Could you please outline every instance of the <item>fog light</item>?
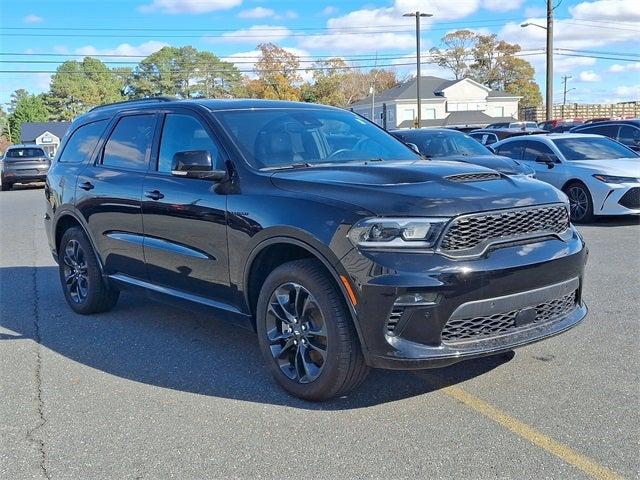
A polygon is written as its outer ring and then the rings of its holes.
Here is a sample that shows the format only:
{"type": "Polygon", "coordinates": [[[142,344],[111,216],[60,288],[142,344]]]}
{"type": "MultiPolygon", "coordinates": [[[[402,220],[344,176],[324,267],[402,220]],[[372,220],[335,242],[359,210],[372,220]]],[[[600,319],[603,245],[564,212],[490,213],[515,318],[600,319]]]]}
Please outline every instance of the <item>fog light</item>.
{"type": "Polygon", "coordinates": [[[408,294],[404,294],[398,297],[394,303],[394,306],[412,306],[429,305],[433,305],[437,303],[438,293],[410,293],[408,294]]]}

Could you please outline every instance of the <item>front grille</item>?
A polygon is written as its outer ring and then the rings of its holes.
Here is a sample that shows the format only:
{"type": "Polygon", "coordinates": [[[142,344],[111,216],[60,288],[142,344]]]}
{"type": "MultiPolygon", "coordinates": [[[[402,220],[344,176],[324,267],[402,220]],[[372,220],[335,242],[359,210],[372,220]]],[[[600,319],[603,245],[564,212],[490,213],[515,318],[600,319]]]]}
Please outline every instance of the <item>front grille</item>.
{"type": "Polygon", "coordinates": [[[553,205],[553,206],[507,210],[491,213],[482,213],[462,216],[453,220],[445,232],[440,246],[441,250],[454,253],[477,248],[485,244],[510,238],[548,233],[563,233],[569,226],[569,217],[565,205],[553,205]]]}
{"type": "Polygon", "coordinates": [[[404,308],[395,307],[391,312],[388,317],[386,325],[386,329],[389,334],[393,333],[401,317],[404,312],[404,308]]]}
{"type": "MultiPolygon", "coordinates": [[[[459,319],[449,319],[441,333],[442,341],[446,343],[483,338],[484,339],[504,333],[509,333],[520,328],[516,322],[516,318],[523,308],[511,311],[493,314],[489,316],[459,319]]],[[[531,323],[544,323],[567,315],[576,307],[577,299],[577,290],[549,301],[535,305],[535,317],[531,323]]],[[[522,326],[527,327],[530,323],[522,326]]]]}
{"type": "Polygon", "coordinates": [[[500,179],[501,175],[497,173],[468,173],[464,174],[460,174],[444,177],[448,180],[456,182],[467,182],[484,181],[500,179]]]}
{"type": "Polygon", "coordinates": [[[635,187],[628,190],[620,199],[618,203],[626,208],[633,209],[640,209],[640,187],[635,187]]]}

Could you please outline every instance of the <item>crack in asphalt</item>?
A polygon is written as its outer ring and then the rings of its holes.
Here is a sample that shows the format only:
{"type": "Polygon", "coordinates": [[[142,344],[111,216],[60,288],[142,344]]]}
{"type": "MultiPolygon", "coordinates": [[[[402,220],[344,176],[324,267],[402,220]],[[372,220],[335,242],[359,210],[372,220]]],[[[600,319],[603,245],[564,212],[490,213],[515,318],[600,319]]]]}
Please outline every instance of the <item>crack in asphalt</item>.
{"type": "MultiPolygon", "coordinates": [[[[33,429],[27,430],[26,439],[37,447],[39,454],[39,466],[42,474],[45,479],[51,478],[47,470],[46,463],[46,457],[45,442],[39,434],[36,438],[35,434],[44,427],[47,421],[44,414],[44,405],[42,393],[42,364],[40,327],[39,304],[39,295],[37,283],[37,273],[36,260],[34,255],[32,270],[33,302],[33,325],[34,331],[33,338],[36,343],[36,359],[35,368],[36,392],[36,409],[38,417],[37,425],[33,429]]],[[[32,251],[36,252],[35,233],[32,237],[33,249],[32,251]]],[[[34,214],[34,224],[38,217],[34,214]]]]}

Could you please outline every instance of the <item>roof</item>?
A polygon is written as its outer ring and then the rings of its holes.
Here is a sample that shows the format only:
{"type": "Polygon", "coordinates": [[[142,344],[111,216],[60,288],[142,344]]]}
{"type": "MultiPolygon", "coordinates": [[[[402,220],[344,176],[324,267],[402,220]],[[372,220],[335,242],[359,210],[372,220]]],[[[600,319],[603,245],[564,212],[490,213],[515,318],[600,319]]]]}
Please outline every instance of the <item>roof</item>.
{"type": "MultiPolygon", "coordinates": [[[[481,111],[462,111],[458,112],[451,112],[445,119],[430,119],[421,121],[421,127],[483,127],[489,124],[499,122],[513,122],[518,120],[511,117],[492,117],[481,111]]],[[[413,120],[406,120],[400,123],[399,128],[408,127],[413,127],[413,120]]]]}
{"type": "Polygon", "coordinates": [[[34,142],[36,138],[46,132],[50,133],[61,139],[64,135],[70,126],[72,122],[27,122],[22,124],[21,129],[20,140],[25,143],[34,142]]]}
{"type": "MultiPolygon", "coordinates": [[[[444,98],[441,91],[459,82],[467,79],[473,81],[473,80],[466,78],[455,80],[449,80],[433,76],[421,76],[420,81],[421,99],[425,99],[444,98]]],[[[417,98],[416,85],[417,84],[416,77],[410,80],[375,95],[375,101],[410,100],[417,98]]],[[[488,97],[504,97],[519,98],[521,97],[502,91],[492,90],[488,92],[488,97]]],[[[373,96],[369,96],[352,104],[352,106],[363,105],[370,105],[373,96]]]]}
{"type": "Polygon", "coordinates": [[[6,148],[7,151],[12,149],[25,148],[41,148],[41,145],[38,145],[34,143],[28,143],[24,144],[22,143],[20,144],[15,144],[11,145],[6,148]]]}
{"type": "MultiPolygon", "coordinates": [[[[591,134],[569,133],[556,133],[538,134],[528,137],[527,136],[527,141],[533,138],[537,140],[541,140],[545,143],[549,143],[553,140],[558,139],[585,138],[606,138],[601,135],[591,134]]],[[[511,137],[503,139],[495,143],[505,143],[518,140],[524,140],[523,138],[516,136],[511,136],[511,137]]]]}

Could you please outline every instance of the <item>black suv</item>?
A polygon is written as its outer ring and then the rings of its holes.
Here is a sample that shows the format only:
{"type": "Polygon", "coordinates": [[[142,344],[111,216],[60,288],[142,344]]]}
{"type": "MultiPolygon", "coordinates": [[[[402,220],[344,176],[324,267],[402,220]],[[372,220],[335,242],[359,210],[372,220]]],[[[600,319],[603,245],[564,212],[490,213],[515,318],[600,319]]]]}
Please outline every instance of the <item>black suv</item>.
{"type": "Polygon", "coordinates": [[[609,137],[621,143],[635,151],[640,153],[640,119],[632,119],[628,120],[621,120],[599,121],[573,127],[570,131],[574,133],[597,134],[609,137]]]}
{"type": "Polygon", "coordinates": [[[77,119],[68,132],[47,178],[45,224],[67,302],[74,311],[84,314],[103,312],[115,306],[120,289],[137,289],[152,298],[213,309],[218,317],[256,329],[261,350],[274,377],[288,391],[305,399],[320,400],[343,394],[363,381],[369,367],[412,369],[444,366],[466,359],[499,353],[563,332],[580,322],[587,313],[580,291],[587,252],[582,239],[570,223],[566,196],[551,186],[526,177],[510,177],[484,167],[458,162],[426,161],[401,142],[365,119],[345,110],[311,104],[254,100],[189,100],[150,99],[99,107],[77,119]]]}

